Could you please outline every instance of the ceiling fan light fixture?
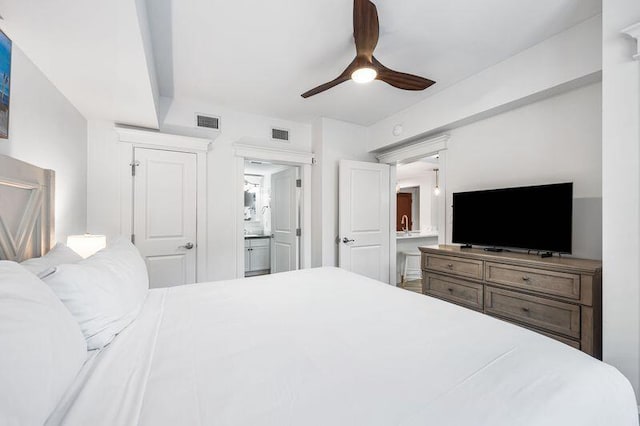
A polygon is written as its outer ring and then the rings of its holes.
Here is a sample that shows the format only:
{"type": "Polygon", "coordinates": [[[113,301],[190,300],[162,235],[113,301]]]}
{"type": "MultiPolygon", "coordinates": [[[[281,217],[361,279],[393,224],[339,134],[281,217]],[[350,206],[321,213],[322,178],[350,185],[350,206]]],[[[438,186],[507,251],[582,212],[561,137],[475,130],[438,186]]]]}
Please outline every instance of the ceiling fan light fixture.
{"type": "Polygon", "coordinates": [[[353,0],[353,34],[356,50],[356,55],[354,59],[338,77],[330,81],[320,85],[300,95],[305,99],[326,91],[336,86],[351,80],[362,84],[377,80],[384,82],[398,89],[413,91],[425,90],[436,82],[425,78],[393,70],[385,66],[373,55],[379,39],[380,30],[377,7],[371,0],[353,0]]]}
{"type": "Polygon", "coordinates": [[[375,69],[368,67],[364,67],[356,70],[352,73],[351,77],[356,83],[363,84],[369,83],[376,79],[377,75],[377,71],[375,69]]]}

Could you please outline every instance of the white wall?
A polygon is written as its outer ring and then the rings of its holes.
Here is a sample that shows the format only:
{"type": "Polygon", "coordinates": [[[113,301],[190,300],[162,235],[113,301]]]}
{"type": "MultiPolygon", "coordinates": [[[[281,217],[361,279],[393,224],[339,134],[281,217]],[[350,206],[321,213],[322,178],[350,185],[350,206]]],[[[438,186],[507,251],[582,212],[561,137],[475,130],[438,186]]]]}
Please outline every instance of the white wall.
{"type": "Polygon", "coordinates": [[[232,279],[236,277],[236,260],[238,234],[244,231],[235,227],[238,222],[234,205],[237,188],[233,183],[238,172],[232,143],[239,141],[259,146],[284,148],[307,152],[311,152],[311,126],[259,115],[243,113],[203,102],[195,101],[175,101],[168,105],[166,99],[161,102],[161,109],[167,111],[160,129],[171,133],[188,134],[194,131],[195,112],[208,113],[221,117],[221,132],[209,135],[216,138],[212,150],[208,156],[208,208],[209,212],[208,233],[209,261],[208,268],[210,280],[232,279]],[[289,129],[291,140],[289,144],[270,140],[272,126],[289,129]]]}
{"type": "Polygon", "coordinates": [[[339,159],[349,160],[377,162],[374,155],[366,152],[366,148],[368,141],[368,132],[366,127],[331,119],[322,118],[313,123],[313,147],[317,163],[313,168],[312,177],[313,196],[312,203],[312,237],[313,241],[312,252],[312,266],[336,266],[338,262],[338,246],[335,241],[338,234],[338,177],[339,159]]]}
{"type": "Polygon", "coordinates": [[[312,125],[312,149],[314,153],[316,161],[312,168],[312,206],[311,221],[312,225],[311,234],[311,256],[311,261],[312,267],[318,267],[323,265],[323,251],[322,202],[323,198],[322,193],[323,184],[322,179],[323,174],[319,162],[324,153],[323,138],[323,118],[317,118],[312,125]]]}
{"type": "Polygon", "coordinates": [[[601,16],[596,16],[581,23],[461,82],[444,89],[414,106],[391,116],[371,126],[370,150],[380,150],[410,140],[420,138],[498,113],[532,101],[551,92],[555,93],[585,82],[597,80],[602,66],[601,33],[601,16]],[[396,124],[402,124],[404,131],[400,136],[394,136],[392,130],[396,124]]]}
{"type": "Polygon", "coordinates": [[[451,242],[452,193],[460,191],[574,181],[574,209],[573,252],[575,256],[600,259],[602,254],[601,206],[602,202],[601,173],[601,84],[597,83],[534,103],[451,131],[446,168],[447,242],[451,242]]]}
{"type": "Polygon", "coordinates": [[[95,234],[102,234],[112,237],[121,235],[120,212],[120,192],[119,153],[117,143],[117,136],[112,122],[105,121],[89,120],[87,132],[88,141],[87,146],[87,232],[95,234]]]}
{"type": "MultiPolygon", "coordinates": [[[[239,172],[233,145],[236,141],[264,147],[284,147],[293,150],[311,152],[311,126],[258,115],[239,112],[198,100],[184,101],[173,101],[161,97],[162,132],[215,139],[208,157],[208,258],[208,280],[232,279],[236,277],[236,259],[238,236],[243,233],[243,229],[238,229],[235,202],[242,195],[235,192],[241,191],[234,183],[239,172]],[[194,127],[196,113],[207,113],[221,117],[221,132],[194,127]],[[272,126],[290,129],[291,143],[276,142],[270,139],[272,126]]],[[[117,236],[120,232],[118,162],[117,138],[113,129],[114,124],[110,122],[89,121],[89,130],[88,226],[91,232],[117,236]]]]}
{"type": "Polygon", "coordinates": [[[66,242],[66,235],[84,233],[86,229],[86,153],[87,121],[24,54],[14,42],[13,47],[9,139],[0,141],[0,153],[16,158],[43,168],[53,169],[56,173],[56,240],[66,242]]]}
{"type": "Polygon", "coordinates": [[[631,59],[635,44],[620,33],[623,28],[640,21],[640,3],[636,0],[603,0],[603,148],[602,152],[603,174],[603,347],[604,360],[621,370],[631,382],[638,396],[640,389],[640,178],[640,63],[631,59]]]}

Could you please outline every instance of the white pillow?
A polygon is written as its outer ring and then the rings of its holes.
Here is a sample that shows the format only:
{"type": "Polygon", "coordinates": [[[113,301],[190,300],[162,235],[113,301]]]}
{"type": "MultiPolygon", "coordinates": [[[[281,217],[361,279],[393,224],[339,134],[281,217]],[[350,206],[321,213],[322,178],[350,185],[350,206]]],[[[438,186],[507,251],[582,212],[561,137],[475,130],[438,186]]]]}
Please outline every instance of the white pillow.
{"type": "Polygon", "coordinates": [[[57,243],[50,251],[43,256],[38,258],[34,258],[21,262],[22,266],[34,274],[41,278],[51,272],[51,268],[62,264],[75,263],[83,259],[80,255],[62,243],[57,243]]]}
{"type": "Polygon", "coordinates": [[[34,275],[15,262],[0,261],[0,425],[35,425],[43,424],[74,380],[86,359],[86,342],[75,320],[49,287],[34,275]]]}
{"type": "Polygon", "coordinates": [[[57,266],[53,273],[44,278],[75,318],[85,336],[89,350],[98,349],[108,344],[119,333],[136,318],[145,299],[149,286],[146,265],[137,249],[125,237],[116,240],[108,247],[88,258],[77,263],[57,266]]]}

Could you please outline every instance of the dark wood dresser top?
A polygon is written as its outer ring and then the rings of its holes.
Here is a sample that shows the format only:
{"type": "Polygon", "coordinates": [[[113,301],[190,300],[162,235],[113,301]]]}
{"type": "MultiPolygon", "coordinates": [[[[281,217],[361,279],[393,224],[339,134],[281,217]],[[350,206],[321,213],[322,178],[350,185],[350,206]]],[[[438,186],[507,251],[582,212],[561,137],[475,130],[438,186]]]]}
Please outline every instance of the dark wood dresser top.
{"type": "Polygon", "coordinates": [[[534,254],[507,251],[499,252],[489,252],[479,248],[463,249],[459,246],[449,245],[441,245],[439,246],[431,246],[419,247],[421,252],[436,255],[440,255],[445,254],[459,257],[479,260],[500,262],[545,269],[550,268],[556,270],[566,270],[567,272],[598,273],[602,270],[602,261],[567,257],[560,257],[556,256],[548,258],[543,258],[534,254]]]}

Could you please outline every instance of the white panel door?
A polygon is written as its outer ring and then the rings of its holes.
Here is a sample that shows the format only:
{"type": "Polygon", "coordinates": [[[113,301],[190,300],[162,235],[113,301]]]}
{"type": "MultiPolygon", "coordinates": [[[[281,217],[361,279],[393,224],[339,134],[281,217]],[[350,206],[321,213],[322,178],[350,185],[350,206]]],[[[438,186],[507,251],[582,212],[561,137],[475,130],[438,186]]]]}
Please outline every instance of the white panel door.
{"type": "Polygon", "coordinates": [[[296,233],[299,221],[298,214],[297,188],[296,184],[298,169],[293,167],[271,175],[271,194],[272,234],[271,273],[277,273],[299,269],[298,244],[299,239],[296,233]]]}
{"type": "Polygon", "coordinates": [[[196,154],[161,150],[136,148],[134,152],[136,164],[134,182],[134,226],[135,244],[145,258],[149,272],[150,286],[154,288],[194,283],[196,279],[196,245],[197,169],[196,154]]]}
{"type": "Polygon", "coordinates": [[[339,169],[339,259],[340,267],[365,276],[388,283],[390,278],[390,240],[390,219],[389,166],[384,164],[340,160],[339,169]]]}

